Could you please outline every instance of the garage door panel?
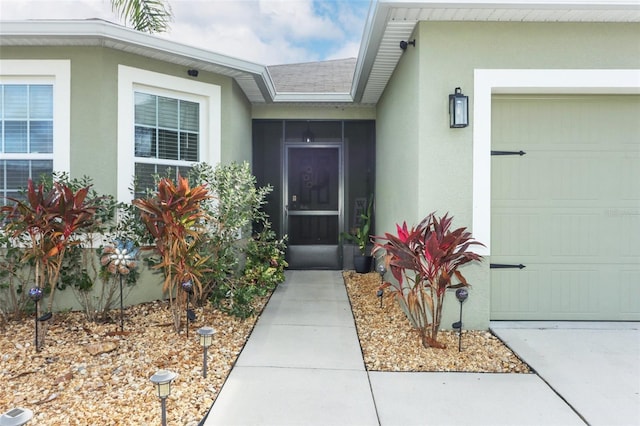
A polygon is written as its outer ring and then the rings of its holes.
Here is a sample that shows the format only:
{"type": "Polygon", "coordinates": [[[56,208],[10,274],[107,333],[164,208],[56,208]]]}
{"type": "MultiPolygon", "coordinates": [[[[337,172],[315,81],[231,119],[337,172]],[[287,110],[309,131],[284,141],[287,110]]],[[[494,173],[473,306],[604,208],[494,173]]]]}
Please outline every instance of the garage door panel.
{"type": "Polygon", "coordinates": [[[617,320],[637,320],[637,313],[640,309],[640,288],[637,284],[640,277],[640,270],[620,270],[615,267],[603,268],[588,264],[578,264],[571,267],[555,264],[528,264],[524,270],[491,270],[492,289],[491,298],[492,320],[547,320],[551,317],[556,320],[583,320],[587,317],[592,320],[611,320],[610,312],[617,312],[617,320]]]}
{"type": "Polygon", "coordinates": [[[630,314],[632,319],[640,309],[640,284],[640,268],[638,269],[627,269],[620,271],[619,293],[620,293],[618,309],[622,314],[630,314]]]}
{"type": "Polygon", "coordinates": [[[491,269],[491,319],[551,320],[640,320],[640,119],[640,96],[589,96],[546,97],[510,96],[494,97],[492,112],[492,151],[526,151],[524,156],[492,156],[492,209],[491,262],[495,264],[525,264],[525,269],[491,269]]]}
{"type": "Polygon", "coordinates": [[[539,222],[539,217],[534,214],[523,214],[512,211],[507,211],[501,214],[496,214],[494,217],[495,226],[500,229],[496,234],[499,241],[494,242],[496,247],[494,251],[494,256],[514,256],[518,258],[522,258],[539,254],[539,239],[534,237],[543,231],[542,227],[539,222]]]}
{"type": "MultiPolygon", "coordinates": [[[[598,255],[601,247],[597,244],[593,244],[597,236],[601,233],[600,218],[597,214],[579,214],[565,212],[567,213],[554,214],[550,216],[551,223],[549,225],[546,238],[550,239],[547,248],[553,257],[579,257],[590,256],[594,257],[598,255]]],[[[564,259],[563,262],[569,261],[564,259]]],[[[543,252],[540,256],[544,256],[543,252]]]]}
{"type": "Polygon", "coordinates": [[[517,314],[533,315],[539,311],[539,301],[545,297],[544,291],[538,283],[542,282],[539,271],[534,267],[530,267],[525,270],[502,270],[498,272],[492,272],[491,280],[492,286],[497,291],[492,291],[491,300],[491,305],[494,311],[494,319],[511,319],[517,314]],[[518,282],[518,286],[513,284],[518,282]]]}
{"type": "Polygon", "coordinates": [[[556,265],[549,270],[550,280],[551,304],[551,312],[557,316],[565,314],[570,315],[578,314],[581,318],[583,314],[592,316],[600,310],[599,305],[600,302],[598,296],[601,290],[598,286],[600,279],[598,270],[582,264],[580,268],[564,269],[560,268],[556,265]]]}
{"type": "Polygon", "coordinates": [[[540,167],[534,162],[528,162],[524,163],[517,158],[511,158],[503,158],[503,164],[501,168],[497,169],[492,169],[492,180],[501,182],[500,186],[496,188],[496,192],[492,196],[495,201],[499,203],[502,200],[537,201],[540,197],[540,183],[526,179],[513,179],[513,176],[517,174],[532,175],[540,167]]]}

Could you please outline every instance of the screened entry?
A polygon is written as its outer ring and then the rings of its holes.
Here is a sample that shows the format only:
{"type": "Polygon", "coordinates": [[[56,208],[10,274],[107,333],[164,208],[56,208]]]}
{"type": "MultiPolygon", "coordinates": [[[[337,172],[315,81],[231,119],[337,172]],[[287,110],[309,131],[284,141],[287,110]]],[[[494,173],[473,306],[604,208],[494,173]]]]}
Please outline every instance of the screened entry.
{"type": "Polygon", "coordinates": [[[328,121],[284,120],[253,120],[253,167],[259,186],[270,185],[274,188],[268,199],[265,209],[271,220],[275,231],[279,236],[288,235],[287,259],[290,269],[339,269],[351,267],[354,246],[341,244],[340,233],[344,231],[348,232],[357,225],[362,204],[366,204],[374,192],[375,140],[375,122],[370,120],[328,121]]]}

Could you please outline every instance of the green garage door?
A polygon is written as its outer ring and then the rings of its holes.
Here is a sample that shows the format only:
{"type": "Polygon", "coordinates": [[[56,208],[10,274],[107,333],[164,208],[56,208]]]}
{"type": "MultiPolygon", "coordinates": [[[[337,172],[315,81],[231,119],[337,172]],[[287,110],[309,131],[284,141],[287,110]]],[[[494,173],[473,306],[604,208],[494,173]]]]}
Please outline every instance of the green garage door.
{"type": "Polygon", "coordinates": [[[532,320],[640,320],[640,96],[577,96],[504,96],[494,96],[492,107],[492,154],[491,319],[532,320]],[[512,154],[524,150],[524,155],[512,154]]]}

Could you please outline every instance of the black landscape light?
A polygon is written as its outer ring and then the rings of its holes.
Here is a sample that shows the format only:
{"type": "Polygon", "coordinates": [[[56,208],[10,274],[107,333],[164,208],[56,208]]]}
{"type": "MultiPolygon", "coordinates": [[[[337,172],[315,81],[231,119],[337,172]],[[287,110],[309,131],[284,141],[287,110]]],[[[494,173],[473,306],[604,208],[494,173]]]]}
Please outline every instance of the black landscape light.
{"type": "Polygon", "coordinates": [[[462,326],[462,307],[463,303],[468,297],[468,292],[465,288],[460,288],[455,292],[456,297],[460,303],[460,317],[459,321],[452,324],[452,328],[457,329],[459,333],[459,352],[461,352],[461,348],[462,326]]]}
{"type": "Polygon", "coordinates": [[[39,287],[31,287],[28,293],[30,298],[35,304],[35,336],[34,340],[36,352],[40,352],[40,346],[38,340],[38,322],[47,320],[51,317],[51,313],[44,314],[41,320],[38,315],[39,315],[39,302],[43,296],[43,290],[39,287]]]}
{"type": "MultiPolygon", "coordinates": [[[[380,276],[381,280],[381,287],[384,282],[384,275],[386,274],[387,270],[385,264],[381,262],[377,265],[376,269],[380,276]]],[[[380,299],[380,308],[384,307],[383,306],[383,302],[384,290],[381,288],[379,288],[376,294],[380,299]]]]}
{"type": "Polygon", "coordinates": [[[9,410],[1,415],[0,416],[0,426],[20,426],[25,424],[30,421],[33,417],[33,412],[25,408],[17,407],[9,410]]]}
{"type": "Polygon", "coordinates": [[[189,308],[190,296],[193,291],[193,282],[190,280],[181,283],[182,288],[187,294],[186,316],[187,320],[186,329],[186,336],[188,339],[189,333],[189,323],[195,321],[196,317],[195,312],[189,308]]]}
{"type": "Polygon", "coordinates": [[[170,395],[171,391],[171,383],[175,380],[178,375],[172,371],[164,370],[159,370],[152,376],[151,376],[150,380],[156,387],[157,394],[161,401],[161,422],[162,426],[166,426],[166,398],[170,395]]]}
{"type": "Polygon", "coordinates": [[[211,346],[213,338],[215,331],[212,327],[202,327],[197,330],[199,337],[200,344],[203,348],[203,377],[206,378],[207,376],[207,351],[209,346],[211,346]]]}

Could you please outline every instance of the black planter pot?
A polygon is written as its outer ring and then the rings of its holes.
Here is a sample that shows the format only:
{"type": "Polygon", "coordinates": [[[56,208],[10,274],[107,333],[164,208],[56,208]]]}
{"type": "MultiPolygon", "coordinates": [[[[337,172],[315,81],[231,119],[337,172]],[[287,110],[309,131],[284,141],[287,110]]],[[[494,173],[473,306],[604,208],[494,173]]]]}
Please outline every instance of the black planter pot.
{"type": "Polygon", "coordinates": [[[353,261],[355,270],[358,273],[367,273],[371,271],[373,256],[354,255],[353,261]]]}

